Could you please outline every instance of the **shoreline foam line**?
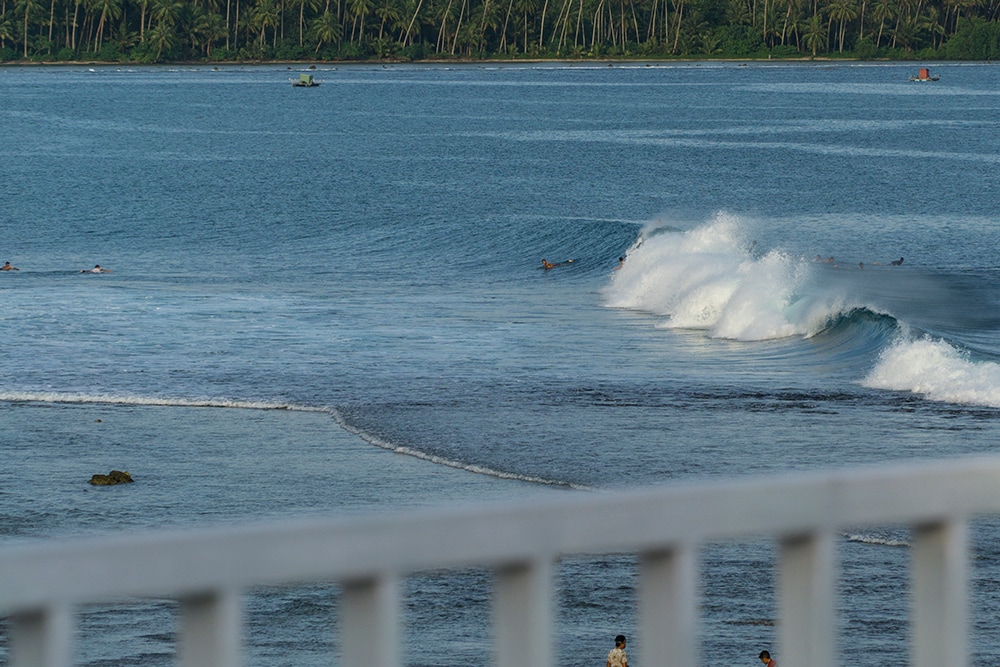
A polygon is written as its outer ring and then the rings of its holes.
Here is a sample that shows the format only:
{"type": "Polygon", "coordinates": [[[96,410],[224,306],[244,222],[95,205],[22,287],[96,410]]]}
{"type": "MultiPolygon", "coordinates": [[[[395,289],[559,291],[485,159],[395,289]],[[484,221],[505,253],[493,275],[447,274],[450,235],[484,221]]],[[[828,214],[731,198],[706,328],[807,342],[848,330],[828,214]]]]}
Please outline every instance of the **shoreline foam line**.
{"type": "Polygon", "coordinates": [[[37,392],[0,392],[0,402],[15,403],[26,403],[116,405],[152,407],[224,408],[254,410],[282,410],[298,412],[327,413],[338,427],[367,443],[388,451],[413,457],[432,463],[491,477],[576,490],[596,491],[596,489],[579,484],[502,471],[479,465],[465,463],[385,441],[348,424],[335,408],[299,405],[290,403],[212,399],[157,398],[136,396],[90,395],[79,393],[37,392]]]}
{"type": "Polygon", "coordinates": [[[173,407],[212,408],[223,408],[257,410],[284,410],[302,412],[329,412],[324,408],[297,405],[293,404],[262,401],[246,401],[204,398],[200,399],[168,398],[160,398],[136,396],[106,395],[92,395],[77,393],[40,392],[0,392],[0,401],[12,403],[22,402],[62,404],[92,404],[173,407]]]}
{"type": "Polygon", "coordinates": [[[878,546],[897,547],[912,547],[910,541],[860,533],[844,533],[843,537],[849,542],[878,546]]]}
{"type": "Polygon", "coordinates": [[[385,441],[362,430],[348,424],[336,410],[331,408],[329,412],[340,427],[372,445],[379,447],[386,450],[420,459],[437,464],[459,469],[482,475],[543,485],[561,487],[574,490],[593,491],[598,490],[584,485],[563,481],[551,480],[539,477],[501,471],[481,465],[465,463],[385,441]]]}

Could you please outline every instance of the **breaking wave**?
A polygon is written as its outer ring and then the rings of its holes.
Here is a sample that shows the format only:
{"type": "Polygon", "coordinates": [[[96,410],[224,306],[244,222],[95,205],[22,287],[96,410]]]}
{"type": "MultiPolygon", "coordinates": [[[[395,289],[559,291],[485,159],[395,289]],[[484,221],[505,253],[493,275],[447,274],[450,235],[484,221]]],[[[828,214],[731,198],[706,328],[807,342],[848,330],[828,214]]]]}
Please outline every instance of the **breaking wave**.
{"type": "MultiPolygon", "coordinates": [[[[1000,408],[1000,363],[986,355],[976,355],[956,341],[926,331],[926,313],[954,313],[954,295],[932,277],[901,267],[842,267],[818,257],[809,258],[780,249],[760,249],[739,217],[721,212],[702,225],[685,230],[658,221],[645,226],[603,292],[605,306],[649,313],[657,318],[657,328],[704,331],[708,337],[745,342],[757,342],[798,337],[811,343],[808,353],[856,370],[858,384],[868,388],[913,393],[934,401],[1000,408]],[[907,319],[911,313],[920,326],[907,319]]],[[[953,323],[944,323],[943,329],[954,329],[953,323]]]]}

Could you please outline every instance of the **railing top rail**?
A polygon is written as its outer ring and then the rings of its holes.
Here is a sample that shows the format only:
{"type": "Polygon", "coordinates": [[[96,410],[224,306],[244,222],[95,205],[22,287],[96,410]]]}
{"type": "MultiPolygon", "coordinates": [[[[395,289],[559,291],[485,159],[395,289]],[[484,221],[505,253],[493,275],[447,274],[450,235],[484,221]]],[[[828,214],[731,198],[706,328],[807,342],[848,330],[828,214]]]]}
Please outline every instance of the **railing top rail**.
{"type": "Polygon", "coordinates": [[[652,551],[715,540],[762,536],[782,538],[852,527],[892,523],[920,524],[976,514],[1000,513],[1000,456],[818,472],[804,472],[737,480],[682,483],[610,494],[577,494],[518,503],[320,520],[310,519],[110,537],[91,537],[23,543],[0,548],[0,615],[55,605],[112,601],[126,597],[187,596],[220,589],[242,590],[257,586],[365,578],[384,573],[406,573],[440,568],[499,565],[581,554],[652,551]]]}

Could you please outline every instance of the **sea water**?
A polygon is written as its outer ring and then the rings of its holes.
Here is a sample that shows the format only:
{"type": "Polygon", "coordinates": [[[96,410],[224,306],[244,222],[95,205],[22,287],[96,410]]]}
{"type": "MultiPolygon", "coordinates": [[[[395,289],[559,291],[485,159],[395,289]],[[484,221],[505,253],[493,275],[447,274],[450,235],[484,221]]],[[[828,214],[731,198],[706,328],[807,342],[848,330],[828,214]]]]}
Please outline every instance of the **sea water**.
{"type": "MultiPolygon", "coordinates": [[[[298,66],[0,68],[0,259],[20,269],[0,273],[0,545],[56,537],[565,495],[668,483],[993,452],[1000,437],[1000,346],[997,165],[1000,160],[1000,68],[984,64],[933,66],[936,83],[910,83],[914,66],[892,64],[573,64],[316,66],[317,89],[293,88],[298,66]],[[137,483],[123,487],[89,487],[90,475],[128,469],[137,483]],[[100,263],[112,273],[80,273],[100,263]]],[[[840,648],[877,665],[906,664],[908,530],[846,529],[839,540],[840,648]]],[[[713,665],[754,665],[760,648],[776,648],[772,543],[708,545],[702,554],[702,659],[713,665]]],[[[408,665],[487,665],[490,573],[424,574],[406,582],[404,659],[408,665]]],[[[559,665],[601,665],[615,633],[635,636],[635,562],[625,556],[569,559],[558,568],[557,656],[559,665]]],[[[247,660],[250,665],[320,665],[336,656],[336,588],[255,590],[247,599],[247,660]]],[[[168,600],[88,608],[81,614],[77,659],[80,665],[171,665],[177,608],[168,600]]],[[[1000,657],[994,584],[1000,576],[1000,528],[986,520],[974,524],[973,664],[993,665],[1000,657]]]]}

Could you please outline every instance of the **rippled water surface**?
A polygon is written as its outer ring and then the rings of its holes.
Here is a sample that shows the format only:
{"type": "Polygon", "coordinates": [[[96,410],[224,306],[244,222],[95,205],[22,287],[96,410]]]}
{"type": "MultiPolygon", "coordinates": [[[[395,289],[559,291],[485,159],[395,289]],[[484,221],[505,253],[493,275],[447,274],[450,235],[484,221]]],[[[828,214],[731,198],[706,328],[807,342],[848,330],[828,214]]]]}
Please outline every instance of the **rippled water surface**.
{"type": "MultiPolygon", "coordinates": [[[[83,67],[0,69],[0,257],[20,270],[0,273],[0,473],[0,544],[54,536],[549,496],[686,480],[992,452],[1000,437],[1000,361],[996,165],[1000,155],[1000,70],[991,65],[934,65],[935,84],[910,84],[911,65],[572,64],[479,66],[319,66],[319,88],[292,88],[285,66],[169,68],[83,67]],[[93,488],[85,480],[110,468],[129,469],[136,485],[93,488]],[[81,273],[99,263],[112,273],[81,273]]],[[[907,577],[909,534],[888,528],[845,532],[839,544],[842,643],[884,665],[906,664],[906,609],[896,594],[907,577]]],[[[703,660],[741,665],[774,643],[773,544],[706,546],[703,557],[703,660]]],[[[486,665],[489,574],[477,572],[420,576],[407,584],[406,662],[411,665],[486,665]]],[[[569,560],[559,566],[558,660],[565,665],[601,663],[616,633],[635,634],[633,561],[618,557],[569,560]]],[[[335,651],[336,589],[257,591],[247,599],[249,665],[325,665],[335,651]]],[[[86,610],[77,661],[86,665],[171,664],[175,608],[160,602],[86,610]]],[[[975,529],[974,664],[994,665],[1000,654],[992,589],[1000,531],[987,521],[975,529]]]]}

